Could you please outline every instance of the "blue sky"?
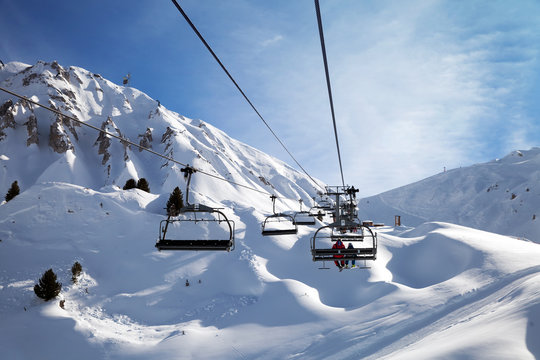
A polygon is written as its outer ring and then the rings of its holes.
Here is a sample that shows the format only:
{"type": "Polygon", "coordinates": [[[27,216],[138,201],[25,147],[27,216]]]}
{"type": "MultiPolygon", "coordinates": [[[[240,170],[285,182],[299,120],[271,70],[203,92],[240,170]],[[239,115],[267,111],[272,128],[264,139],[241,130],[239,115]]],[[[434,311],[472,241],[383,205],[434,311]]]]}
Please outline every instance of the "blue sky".
{"type": "MultiPolygon", "coordinates": [[[[344,171],[345,181],[361,189],[361,195],[371,195],[433,175],[443,170],[496,159],[513,150],[539,146],[540,80],[540,1],[448,1],[320,0],[344,171]]],[[[80,66],[120,84],[124,75],[131,72],[131,84],[180,114],[207,121],[236,138],[288,162],[293,163],[199,41],[170,1],[25,1],[0,0],[1,16],[0,60],[35,64],[38,60],[57,61],[64,66],[80,66]]],[[[293,154],[310,174],[330,184],[341,184],[313,2],[309,0],[178,0],[182,6],[260,112],[293,154]]]]}

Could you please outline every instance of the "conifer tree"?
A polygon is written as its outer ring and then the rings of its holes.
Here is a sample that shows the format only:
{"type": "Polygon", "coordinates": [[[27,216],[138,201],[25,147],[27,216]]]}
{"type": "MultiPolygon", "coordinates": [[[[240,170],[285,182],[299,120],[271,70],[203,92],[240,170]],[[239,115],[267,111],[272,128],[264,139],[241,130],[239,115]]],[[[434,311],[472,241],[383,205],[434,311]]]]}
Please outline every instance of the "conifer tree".
{"type": "Polygon", "coordinates": [[[11,185],[11,186],[6,195],[5,196],[6,203],[12,199],[20,193],[20,189],[17,181],[14,181],[11,185]]]}
{"type": "Polygon", "coordinates": [[[72,267],[71,269],[72,273],[72,282],[75,283],[77,282],[77,279],[80,274],[81,274],[82,270],[82,265],[78,262],[76,261],[72,267]]]}
{"type": "Polygon", "coordinates": [[[57,282],[57,277],[53,270],[49,268],[43,275],[40,279],[38,284],[34,285],[34,291],[37,296],[47,301],[56,297],[60,293],[62,285],[61,283],[57,282]]]}
{"type": "Polygon", "coordinates": [[[180,212],[180,209],[184,207],[183,200],[183,195],[181,191],[178,187],[175,187],[168,200],[166,208],[167,208],[167,214],[170,216],[178,216],[180,212]]]}
{"type": "Polygon", "coordinates": [[[135,185],[137,185],[134,179],[130,178],[132,179],[127,180],[123,188],[123,190],[127,190],[132,189],[138,187],[135,185]]]}
{"type": "Polygon", "coordinates": [[[144,178],[140,178],[137,183],[137,186],[135,186],[139,189],[147,192],[150,193],[150,190],[148,181],[144,178]]]}

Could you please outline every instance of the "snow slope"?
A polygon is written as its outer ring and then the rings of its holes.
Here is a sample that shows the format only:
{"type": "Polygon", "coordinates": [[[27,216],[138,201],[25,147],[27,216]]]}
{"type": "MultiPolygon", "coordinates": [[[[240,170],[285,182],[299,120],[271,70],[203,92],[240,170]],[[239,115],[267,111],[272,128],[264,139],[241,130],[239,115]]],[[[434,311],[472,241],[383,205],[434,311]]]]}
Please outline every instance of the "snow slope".
{"type": "Polygon", "coordinates": [[[427,221],[445,221],[502,234],[525,238],[536,242],[540,242],[540,148],[533,148],[527,151],[515,151],[503,158],[486,163],[444,172],[418,182],[371,197],[359,200],[360,213],[365,218],[375,218],[388,224],[394,224],[394,215],[400,215],[403,225],[416,226],[427,221]]]}
{"type": "MultiPolygon", "coordinates": [[[[143,93],[133,88],[118,86],[100,76],[78,67],[65,68],[57,63],[39,62],[33,66],[10,62],[0,70],[0,86],[58,110],[83,122],[127,139],[181,162],[212,174],[283,198],[286,207],[298,207],[298,199],[302,199],[306,205],[311,204],[317,190],[304,174],[299,173],[285,163],[231,138],[213,126],[202,121],[189,119],[170,111],[143,93]]],[[[129,178],[147,178],[154,193],[170,193],[174,187],[185,184],[179,165],[133,147],[65,118],[61,119],[55,114],[22,101],[4,92],[0,92],[0,153],[3,157],[3,168],[0,177],[0,191],[7,191],[13,180],[18,180],[21,188],[26,189],[37,183],[49,181],[61,181],[97,189],[111,185],[123,186],[129,178]],[[13,164],[22,158],[26,164],[13,164]]],[[[255,192],[223,182],[217,187],[214,182],[200,181],[202,176],[194,176],[192,183],[192,195],[210,198],[218,202],[230,199],[221,195],[221,188],[227,188],[227,195],[232,191],[236,200],[259,195],[255,192]]],[[[259,202],[266,201],[271,212],[271,203],[267,195],[260,195],[259,202]]],[[[278,202],[278,208],[284,204],[278,202]]]]}
{"type": "MultiPolygon", "coordinates": [[[[236,222],[236,249],[230,253],[192,252],[158,252],[154,246],[171,184],[184,183],[173,166],[162,167],[134,150],[127,150],[129,160],[124,160],[124,148],[109,144],[111,162],[105,162],[81,128],[77,128],[78,142],[66,126],[74,151],[58,154],[44,141],[26,147],[27,133],[19,117],[16,128],[2,128],[6,136],[0,143],[4,161],[2,185],[7,188],[13,179],[20,179],[22,193],[0,207],[0,350],[5,359],[103,359],[403,359],[434,358],[457,359],[533,359],[540,356],[540,246],[536,243],[443,222],[420,223],[415,227],[379,227],[379,259],[367,264],[370,268],[339,271],[329,263],[330,270],[318,270],[321,264],[311,262],[310,237],[320,224],[300,227],[298,235],[261,237],[260,224],[270,209],[267,196],[202,176],[196,177],[196,198],[226,207],[227,215],[236,222]],[[63,286],[59,298],[46,303],[34,296],[33,287],[46,269],[53,268],[63,286]],[[119,189],[129,173],[149,179],[152,192],[119,189]],[[71,267],[76,260],[82,264],[83,274],[76,284],[71,283],[71,267]],[[33,156],[39,159],[31,166],[24,160],[33,156]],[[59,299],[65,300],[64,310],[59,305],[59,299]]],[[[185,126],[185,136],[176,136],[169,147],[154,140],[154,150],[175,149],[175,155],[196,159],[195,150],[211,160],[204,165],[223,175],[226,168],[234,179],[267,189],[259,175],[271,183],[277,193],[309,197],[314,191],[301,174],[270,157],[233,140],[207,124],[202,127],[158,107],[163,117],[152,126],[154,130],[162,120],[170,127],[185,126]],[[227,148],[211,156],[215,143],[227,148]]],[[[45,137],[55,120],[34,109],[38,122],[43,118],[41,137],[45,137]]],[[[138,134],[135,124],[113,120],[123,134],[138,134]]],[[[70,106],[81,108],[80,119],[90,107],[80,98],[70,106]]],[[[105,120],[92,115],[84,120],[99,125],[105,120]]],[[[122,95],[137,90],[117,87],[122,95]]],[[[132,109],[138,109],[139,101],[130,99],[132,109]]],[[[102,85],[114,89],[116,85],[100,80],[102,85]]],[[[142,103],[153,101],[139,94],[142,103]]],[[[35,96],[25,86],[26,96],[35,96]]],[[[151,120],[131,118],[131,122],[151,120]]],[[[103,96],[100,104],[111,101],[103,96]]]]}

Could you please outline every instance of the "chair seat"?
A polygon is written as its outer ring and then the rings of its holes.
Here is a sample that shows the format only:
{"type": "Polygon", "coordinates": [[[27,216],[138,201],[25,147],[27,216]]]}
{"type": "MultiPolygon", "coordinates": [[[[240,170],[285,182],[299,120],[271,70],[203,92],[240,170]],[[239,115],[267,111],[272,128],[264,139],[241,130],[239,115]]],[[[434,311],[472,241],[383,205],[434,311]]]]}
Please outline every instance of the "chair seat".
{"type": "Polygon", "coordinates": [[[215,251],[220,250],[225,251],[229,251],[233,245],[232,240],[168,240],[164,239],[157,242],[155,246],[159,250],[188,250],[203,251],[208,250],[215,251]]]}

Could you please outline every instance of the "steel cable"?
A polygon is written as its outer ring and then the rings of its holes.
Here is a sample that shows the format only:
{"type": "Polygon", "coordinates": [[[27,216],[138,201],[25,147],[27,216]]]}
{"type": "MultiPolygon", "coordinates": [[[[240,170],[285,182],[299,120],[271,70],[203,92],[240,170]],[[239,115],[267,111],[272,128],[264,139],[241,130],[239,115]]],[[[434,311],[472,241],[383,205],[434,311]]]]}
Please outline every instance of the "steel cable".
{"type": "Polygon", "coordinates": [[[319,4],[319,0],[315,0],[315,5],[318,24],[319,34],[324,65],[325,70],[327,87],[328,91],[330,105],[333,124],[334,131],[338,157],[340,170],[341,174],[342,184],[345,188],[345,183],[344,179],[342,163],[340,152],[340,149],[336,122],[331,86],[328,65],[325,45],[323,29],[321,16],[319,4]]]}

